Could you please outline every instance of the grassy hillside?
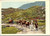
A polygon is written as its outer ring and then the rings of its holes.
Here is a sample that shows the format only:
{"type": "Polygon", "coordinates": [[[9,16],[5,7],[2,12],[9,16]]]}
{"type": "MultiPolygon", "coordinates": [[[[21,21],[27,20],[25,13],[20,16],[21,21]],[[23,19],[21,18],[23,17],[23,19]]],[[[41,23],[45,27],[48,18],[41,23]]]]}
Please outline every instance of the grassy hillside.
{"type": "MultiPolygon", "coordinates": [[[[45,8],[41,6],[33,6],[27,9],[26,10],[20,9],[20,10],[17,10],[15,9],[17,11],[12,11],[12,12],[11,11],[8,11],[8,12],[4,13],[5,10],[2,13],[4,15],[4,18],[2,19],[2,21],[7,22],[9,18],[12,18],[13,20],[17,20],[17,19],[19,20],[20,19],[22,18],[22,19],[29,20],[33,18],[36,18],[36,17],[43,18],[44,20],[45,16],[44,15],[45,15],[45,8]],[[6,14],[5,16],[4,14],[6,14]],[[11,13],[10,12],[11,12],[11,13]],[[13,13],[12,13],[13,12],[13,13]],[[3,13],[4,13],[4,14],[3,13]]],[[[7,11],[7,9],[6,10],[7,11]]],[[[9,9],[10,10],[10,9],[9,9]]],[[[11,9],[12,10],[12,9],[11,9]]]]}
{"type": "Polygon", "coordinates": [[[23,9],[15,8],[9,7],[11,8],[2,8],[2,15],[5,15],[16,12],[23,11],[23,9]]]}

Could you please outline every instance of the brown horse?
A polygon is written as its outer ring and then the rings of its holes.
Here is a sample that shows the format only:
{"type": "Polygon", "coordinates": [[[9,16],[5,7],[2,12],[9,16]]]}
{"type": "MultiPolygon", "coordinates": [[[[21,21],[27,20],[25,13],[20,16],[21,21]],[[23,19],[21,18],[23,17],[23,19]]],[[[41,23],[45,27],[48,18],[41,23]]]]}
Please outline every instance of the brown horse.
{"type": "Polygon", "coordinates": [[[28,22],[25,20],[20,20],[15,22],[21,25],[26,25],[26,27],[30,25],[30,22],[28,22]]]}
{"type": "Polygon", "coordinates": [[[26,22],[26,27],[30,25],[30,22],[26,22]]]}
{"type": "Polygon", "coordinates": [[[21,24],[22,22],[22,20],[20,20],[16,21],[17,24],[21,24]]]}
{"type": "Polygon", "coordinates": [[[22,20],[22,25],[26,24],[26,20],[24,20],[23,22],[22,20]]]}

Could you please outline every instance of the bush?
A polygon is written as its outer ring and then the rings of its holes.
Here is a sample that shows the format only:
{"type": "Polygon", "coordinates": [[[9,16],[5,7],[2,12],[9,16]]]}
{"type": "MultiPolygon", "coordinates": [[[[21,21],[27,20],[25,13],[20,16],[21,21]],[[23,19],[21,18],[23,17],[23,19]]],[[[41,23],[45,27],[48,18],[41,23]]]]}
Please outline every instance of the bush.
{"type": "Polygon", "coordinates": [[[14,34],[18,32],[19,32],[21,31],[14,27],[5,27],[7,28],[2,28],[2,34],[14,34]]]}
{"type": "Polygon", "coordinates": [[[38,22],[38,25],[41,26],[45,25],[45,23],[38,22]]]}

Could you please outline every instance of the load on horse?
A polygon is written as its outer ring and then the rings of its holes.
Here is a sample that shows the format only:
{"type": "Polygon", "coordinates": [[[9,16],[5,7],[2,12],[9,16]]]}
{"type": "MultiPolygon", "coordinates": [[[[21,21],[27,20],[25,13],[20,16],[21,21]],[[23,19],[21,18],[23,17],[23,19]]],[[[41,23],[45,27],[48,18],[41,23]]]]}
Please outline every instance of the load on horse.
{"type": "Polygon", "coordinates": [[[7,23],[12,23],[13,25],[13,19],[9,19],[9,22],[7,23]]]}

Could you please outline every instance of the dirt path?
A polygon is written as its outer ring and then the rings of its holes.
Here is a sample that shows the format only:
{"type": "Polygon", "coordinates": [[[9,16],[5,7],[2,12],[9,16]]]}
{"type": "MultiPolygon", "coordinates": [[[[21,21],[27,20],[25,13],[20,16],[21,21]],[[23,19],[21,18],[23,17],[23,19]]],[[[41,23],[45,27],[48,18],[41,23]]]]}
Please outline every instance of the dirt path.
{"type": "Polygon", "coordinates": [[[32,32],[29,28],[24,27],[25,30],[17,33],[18,34],[45,34],[39,29],[37,32],[34,28],[32,32]]]}
{"type": "MultiPolygon", "coordinates": [[[[20,25],[14,24],[9,24],[9,26],[15,26],[17,28],[23,28],[24,30],[20,32],[16,33],[17,34],[44,34],[39,28],[37,32],[34,27],[33,31],[30,30],[30,29],[20,25]]],[[[3,24],[1,25],[5,25],[7,24],[3,24]]]]}
{"type": "Polygon", "coordinates": [[[15,34],[44,34],[39,28],[37,32],[35,29],[35,26],[32,32],[30,29],[23,26],[17,25],[17,27],[25,29],[22,31],[15,34]]]}

